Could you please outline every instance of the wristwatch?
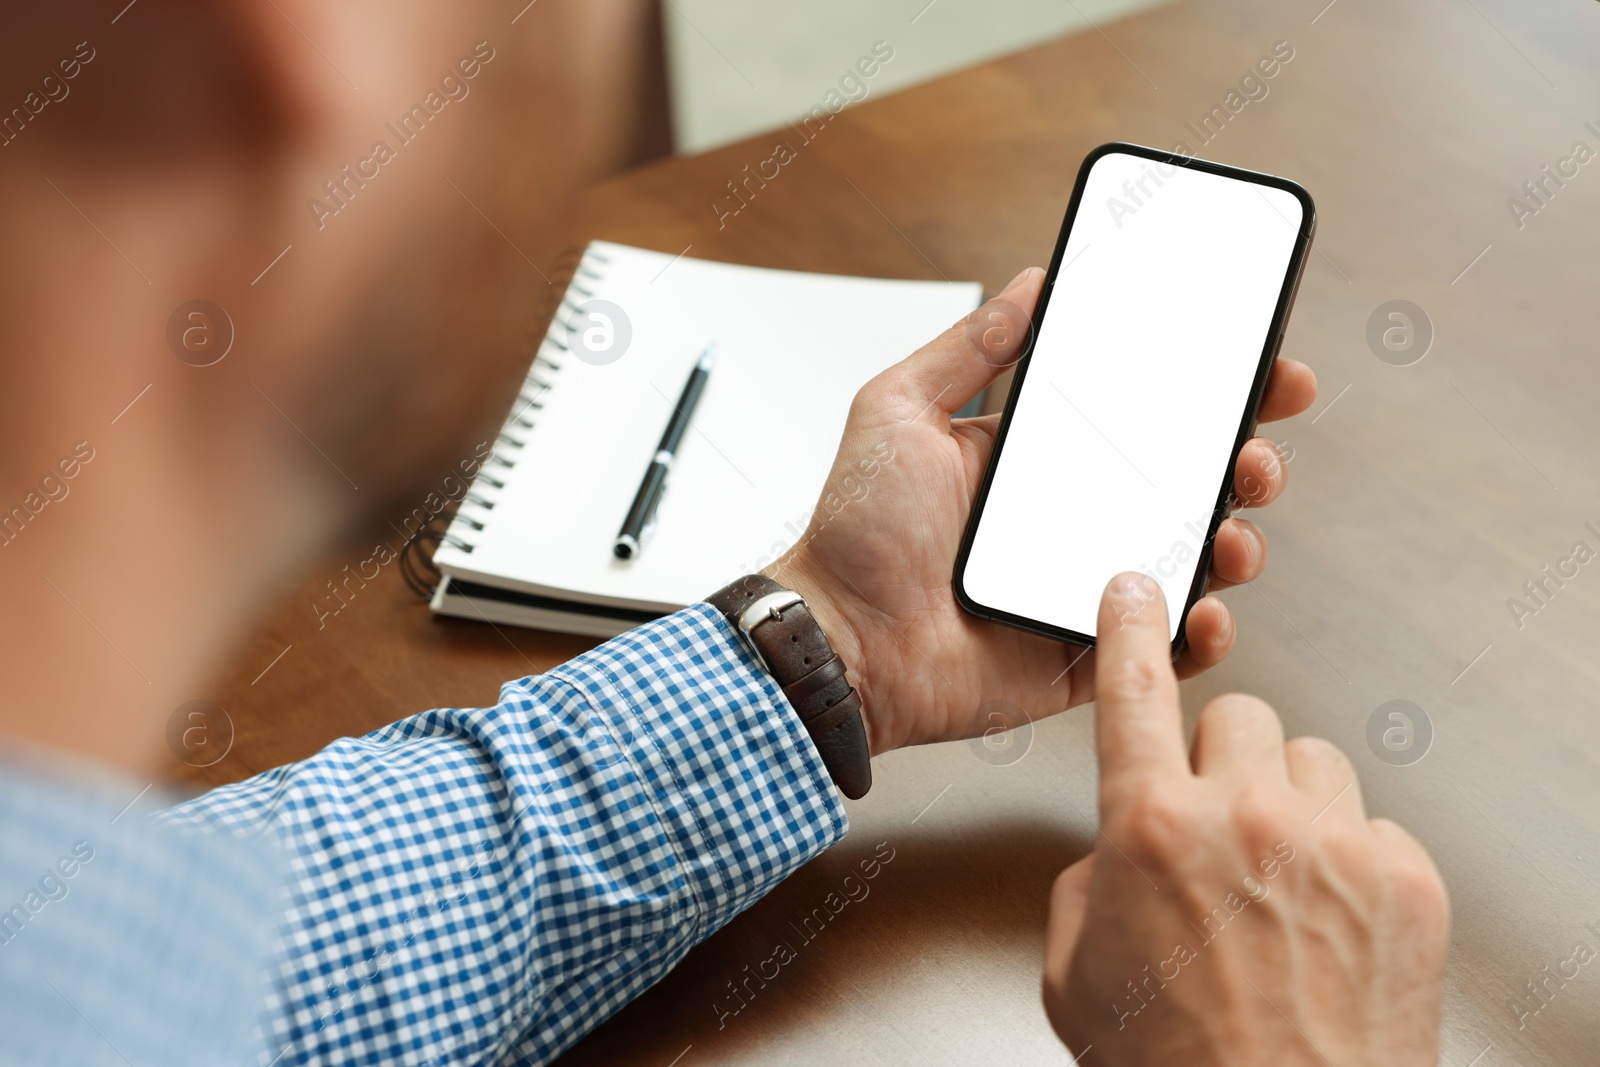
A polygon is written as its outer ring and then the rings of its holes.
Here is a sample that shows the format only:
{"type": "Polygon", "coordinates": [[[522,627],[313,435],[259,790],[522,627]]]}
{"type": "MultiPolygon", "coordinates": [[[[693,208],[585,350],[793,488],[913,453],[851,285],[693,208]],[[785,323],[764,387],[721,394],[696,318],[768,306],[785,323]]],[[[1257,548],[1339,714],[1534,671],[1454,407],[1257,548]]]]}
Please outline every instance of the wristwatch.
{"type": "Polygon", "coordinates": [[[752,574],[736,580],[707,599],[737,630],[793,706],[839,791],[852,800],[865,795],[871,786],[870,754],[860,696],[847,679],[845,663],[836,655],[801,594],[765,576],[752,574]]]}

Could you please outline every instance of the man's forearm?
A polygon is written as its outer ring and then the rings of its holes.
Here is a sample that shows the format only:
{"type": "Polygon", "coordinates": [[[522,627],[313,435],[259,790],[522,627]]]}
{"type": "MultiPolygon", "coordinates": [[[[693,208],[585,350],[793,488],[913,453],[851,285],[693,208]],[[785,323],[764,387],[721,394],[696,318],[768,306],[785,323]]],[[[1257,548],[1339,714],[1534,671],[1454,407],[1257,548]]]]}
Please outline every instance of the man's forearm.
{"type": "Polygon", "coordinates": [[[166,819],[277,838],[291,863],[286,913],[275,952],[262,1041],[262,1061],[335,1063],[377,1051],[385,1059],[496,1063],[510,1047],[537,1063],[551,1058],[669,970],[691,948],[844,833],[845,816],[820,759],[779,692],[715,611],[701,604],[622,636],[550,672],[506,685],[495,708],[432,710],[360,738],[340,741],[309,760],[215,791],[168,812],[166,819]]]}

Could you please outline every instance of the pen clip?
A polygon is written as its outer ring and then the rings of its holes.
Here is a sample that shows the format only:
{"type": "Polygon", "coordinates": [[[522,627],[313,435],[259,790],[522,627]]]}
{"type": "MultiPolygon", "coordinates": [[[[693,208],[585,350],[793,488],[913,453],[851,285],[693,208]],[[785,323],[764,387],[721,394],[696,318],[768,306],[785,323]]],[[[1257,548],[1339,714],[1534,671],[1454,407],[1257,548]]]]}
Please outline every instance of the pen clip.
{"type": "Polygon", "coordinates": [[[658,517],[661,504],[665,497],[670,484],[670,475],[663,478],[660,489],[644,523],[641,528],[638,540],[641,547],[647,542],[658,523],[658,517]]]}

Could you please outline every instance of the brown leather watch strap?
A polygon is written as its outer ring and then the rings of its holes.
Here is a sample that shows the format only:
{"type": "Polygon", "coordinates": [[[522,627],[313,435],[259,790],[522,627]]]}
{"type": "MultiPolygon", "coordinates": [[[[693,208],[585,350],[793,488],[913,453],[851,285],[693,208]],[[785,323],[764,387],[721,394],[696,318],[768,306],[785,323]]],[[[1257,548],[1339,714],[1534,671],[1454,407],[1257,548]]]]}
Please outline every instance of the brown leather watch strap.
{"type": "Polygon", "coordinates": [[[795,709],[838,789],[852,800],[866,794],[871,784],[870,754],[860,696],[848,682],[845,665],[833,651],[823,631],[801,597],[775,581],[762,575],[747,575],[707,598],[748,642],[795,709]],[[765,598],[771,598],[768,610],[740,625],[750,608],[765,598]]]}

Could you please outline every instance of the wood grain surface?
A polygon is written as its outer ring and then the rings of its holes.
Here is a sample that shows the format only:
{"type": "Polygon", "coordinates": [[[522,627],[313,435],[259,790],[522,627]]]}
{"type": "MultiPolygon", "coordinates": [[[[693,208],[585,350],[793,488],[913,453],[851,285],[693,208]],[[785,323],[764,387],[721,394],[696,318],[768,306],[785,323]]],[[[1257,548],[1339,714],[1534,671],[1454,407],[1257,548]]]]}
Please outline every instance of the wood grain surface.
{"type": "MultiPolygon", "coordinates": [[[[1274,431],[1292,449],[1290,493],[1258,517],[1273,545],[1264,579],[1223,595],[1240,621],[1237,651],[1220,669],[1183,687],[1190,715],[1216,693],[1244,688],[1273,702],[1293,733],[1328,736],[1356,762],[1369,810],[1401,821],[1432,849],[1453,895],[1454,932],[1445,1008],[1444,1062],[1460,1067],[1594,1063],[1600,1043],[1600,964],[1552,982],[1580,940],[1600,951],[1600,564],[1573,561],[1577,542],[1600,553],[1600,393],[1594,265],[1600,218],[1600,162],[1563,164],[1579,141],[1600,153],[1600,6],[1584,0],[1293,0],[1178,3],[851,108],[805,136],[793,127],[693,158],[666,160],[593,189],[574,220],[569,245],[597,237],[739,263],[897,277],[979,279],[993,292],[1022,266],[1046,261],[1081,157],[1109,139],[1172,147],[1300,180],[1318,201],[1321,228],[1283,351],[1317,370],[1323,395],[1312,411],[1274,431]],[[1367,341],[1369,318],[1389,300],[1420,306],[1434,335],[1424,358],[1406,367],[1380,360],[1367,341]],[[1391,699],[1413,702],[1432,736],[1422,760],[1396,766],[1369,744],[1369,723],[1391,699]],[[1240,110],[1229,112],[1226,95],[1281,41],[1294,53],[1240,110]],[[727,192],[782,142],[796,157],[737,206],[727,192]],[[1533,201],[1522,185],[1567,172],[1533,201]],[[1221,107],[1205,143],[1189,127],[1221,107]]],[[[877,761],[875,790],[850,806],[851,836],[700,947],[670,976],[570,1051],[563,1064],[1068,1064],[1039,1007],[1038,976],[1047,889],[1058,870],[1090,848],[1096,830],[1090,708],[1027,727],[996,748],[964,743],[893,753],[877,761]],[[807,939],[800,924],[874,851],[890,855],[862,896],[807,939]],[[775,979],[730,994],[783,940],[795,953],[775,979]]],[[[236,779],[428,706],[492,702],[500,680],[546,668],[586,648],[585,640],[432,618],[389,568],[319,630],[310,604],[325,581],[369,554],[356,546],[286,596],[212,695],[234,718],[238,736],[227,760],[186,776],[194,786],[236,779]]],[[[900,52],[918,47],[911,18],[883,36],[900,52]]]]}

